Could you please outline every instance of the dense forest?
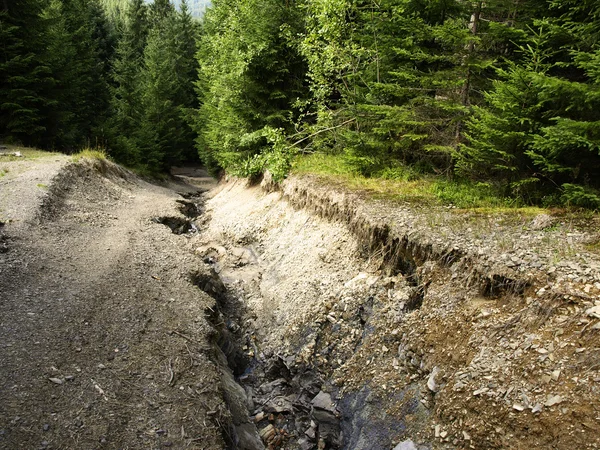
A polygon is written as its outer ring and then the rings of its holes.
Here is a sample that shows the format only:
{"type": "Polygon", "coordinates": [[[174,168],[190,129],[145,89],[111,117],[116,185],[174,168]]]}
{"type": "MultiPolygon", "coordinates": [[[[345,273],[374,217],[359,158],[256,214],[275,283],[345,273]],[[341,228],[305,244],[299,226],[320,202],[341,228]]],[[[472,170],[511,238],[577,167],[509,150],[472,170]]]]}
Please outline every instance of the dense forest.
{"type": "Polygon", "coordinates": [[[3,140],[51,149],[72,150],[85,146],[99,146],[124,165],[159,170],[198,156],[214,173],[224,170],[244,176],[256,176],[268,169],[277,179],[285,176],[298,155],[319,153],[340,157],[362,175],[389,178],[411,178],[425,174],[497,187],[504,195],[528,204],[600,207],[600,3],[595,0],[378,0],[214,0],[200,21],[194,20],[184,0],[176,8],[167,0],[130,0],[118,8],[107,9],[107,0],[6,0],[0,4],[0,136],[3,140]]]}

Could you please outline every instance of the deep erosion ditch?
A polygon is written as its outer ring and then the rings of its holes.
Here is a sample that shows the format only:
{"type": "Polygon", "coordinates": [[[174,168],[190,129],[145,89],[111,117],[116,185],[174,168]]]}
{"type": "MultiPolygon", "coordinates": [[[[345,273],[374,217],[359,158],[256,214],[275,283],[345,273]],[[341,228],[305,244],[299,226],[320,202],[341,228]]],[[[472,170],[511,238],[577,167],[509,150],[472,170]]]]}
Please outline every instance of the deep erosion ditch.
{"type": "MultiPolygon", "coordinates": [[[[437,243],[409,227],[403,229],[364,213],[357,199],[291,179],[276,191],[227,182],[208,199],[205,223],[190,245],[211,269],[211,279],[220,279],[219,312],[212,320],[234,376],[245,392],[246,408],[266,448],[311,449],[542,448],[556,441],[556,449],[598,440],[593,435],[568,433],[568,413],[591,420],[597,405],[578,407],[582,393],[569,393],[569,384],[555,381],[566,359],[576,353],[568,341],[562,342],[560,336],[571,333],[563,328],[558,336],[553,320],[564,321],[569,311],[583,311],[573,305],[573,297],[545,296],[533,279],[481,263],[477,256],[448,242],[437,243]],[[572,399],[569,408],[564,407],[567,398],[572,399]]],[[[594,392],[594,374],[588,373],[590,396],[594,392]]]]}

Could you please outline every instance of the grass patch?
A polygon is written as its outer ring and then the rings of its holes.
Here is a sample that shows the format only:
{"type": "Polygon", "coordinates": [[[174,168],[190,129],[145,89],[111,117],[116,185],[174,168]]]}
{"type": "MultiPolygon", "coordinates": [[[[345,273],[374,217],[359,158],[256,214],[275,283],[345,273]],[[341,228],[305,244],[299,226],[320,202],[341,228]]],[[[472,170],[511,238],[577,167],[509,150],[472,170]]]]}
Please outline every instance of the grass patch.
{"type": "Polygon", "coordinates": [[[3,177],[8,174],[9,170],[10,169],[0,169],[0,177],[3,177]]]}
{"type": "Polygon", "coordinates": [[[460,210],[484,214],[497,213],[516,213],[531,217],[545,211],[544,209],[527,207],[516,200],[501,195],[500,188],[489,183],[478,183],[470,181],[451,181],[444,177],[427,174],[421,174],[408,167],[403,166],[385,167],[368,177],[364,175],[342,155],[311,154],[299,156],[293,164],[293,173],[302,174],[314,174],[325,178],[329,181],[337,182],[352,190],[365,191],[376,198],[393,201],[435,205],[452,205],[460,210]]]}
{"type": "Polygon", "coordinates": [[[9,145],[7,150],[2,153],[10,153],[0,157],[0,162],[8,162],[37,159],[57,156],[61,156],[62,154],[57,152],[45,151],[32,148],[16,146],[9,145]],[[11,154],[16,152],[20,152],[21,156],[15,156],[11,154]]]}
{"type": "Polygon", "coordinates": [[[380,176],[365,177],[352,165],[347,162],[342,156],[335,155],[313,154],[311,155],[298,157],[293,164],[292,172],[299,174],[315,174],[326,179],[331,182],[337,182],[352,190],[359,191],[364,191],[376,198],[392,201],[402,202],[429,203],[438,201],[429,188],[431,183],[424,178],[419,178],[410,180],[406,177],[393,176],[388,172],[386,177],[380,176]]]}
{"type": "Polygon", "coordinates": [[[39,188],[44,189],[48,189],[48,186],[47,185],[42,183],[38,183],[37,186],[39,188]]]}
{"type": "Polygon", "coordinates": [[[125,166],[126,168],[134,173],[141,178],[148,180],[166,181],[169,177],[168,173],[163,172],[153,169],[146,165],[142,164],[135,165],[129,165],[125,166]]]}
{"type": "Polygon", "coordinates": [[[584,245],[585,249],[593,253],[595,253],[600,254],[600,239],[595,240],[595,241],[587,243],[584,245]]]}
{"type": "Polygon", "coordinates": [[[103,160],[109,159],[105,151],[101,149],[96,149],[86,148],[73,155],[72,158],[74,162],[78,162],[82,159],[103,160]]]}

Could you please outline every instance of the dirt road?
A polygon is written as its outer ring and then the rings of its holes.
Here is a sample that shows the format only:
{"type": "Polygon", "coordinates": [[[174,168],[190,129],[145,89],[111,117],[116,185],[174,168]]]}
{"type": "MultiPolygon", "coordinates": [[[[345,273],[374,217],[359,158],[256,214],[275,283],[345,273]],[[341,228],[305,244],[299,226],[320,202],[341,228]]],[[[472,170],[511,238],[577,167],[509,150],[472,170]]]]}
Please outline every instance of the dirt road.
{"type": "Polygon", "coordinates": [[[162,217],[185,218],[177,207],[184,209],[179,193],[199,191],[196,187],[183,183],[162,187],[140,181],[110,163],[95,161],[72,162],[65,156],[53,156],[0,163],[4,176],[0,177],[0,240],[2,244],[0,256],[0,449],[189,448],[224,448],[223,429],[227,413],[220,390],[221,369],[216,365],[212,337],[214,331],[206,318],[206,312],[215,302],[190,281],[199,261],[186,248],[186,236],[173,234],[169,228],[155,220],[162,217]]]}

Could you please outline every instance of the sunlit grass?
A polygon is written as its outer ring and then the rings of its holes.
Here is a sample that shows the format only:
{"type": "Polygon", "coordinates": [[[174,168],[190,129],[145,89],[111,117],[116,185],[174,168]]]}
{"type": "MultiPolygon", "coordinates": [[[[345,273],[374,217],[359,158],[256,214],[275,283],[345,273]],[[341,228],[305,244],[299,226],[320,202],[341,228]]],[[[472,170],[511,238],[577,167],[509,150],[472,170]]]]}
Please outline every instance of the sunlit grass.
{"type": "Polygon", "coordinates": [[[498,188],[491,184],[466,181],[451,181],[444,177],[427,174],[420,174],[405,166],[386,167],[368,177],[362,174],[341,155],[316,154],[298,156],[293,166],[293,173],[302,174],[315,174],[329,181],[339,183],[352,190],[363,191],[375,198],[393,201],[415,203],[428,205],[453,206],[457,212],[464,212],[486,214],[515,214],[530,217],[542,213],[544,209],[522,205],[518,201],[501,195],[498,188]]]}
{"type": "Polygon", "coordinates": [[[63,154],[55,152],[39,150],[34,148],[24,147],[19,146],[7,145],[8,149],[2,152],[7,154],[0,156],[0,162],[9,162],[27,160],[45,158],[58,156],[63,154]],[[14,156],[15,152],[21,155],[19,156],[14,156]]]}
{"type": "Polygon", "coordinates": [[[106,152],[102,149],[98,149],[86,148],[73,155],[72,158],[74,162],[78,162],[82,159],[87,159],[104,160],[108,159],[106,152]]]}

